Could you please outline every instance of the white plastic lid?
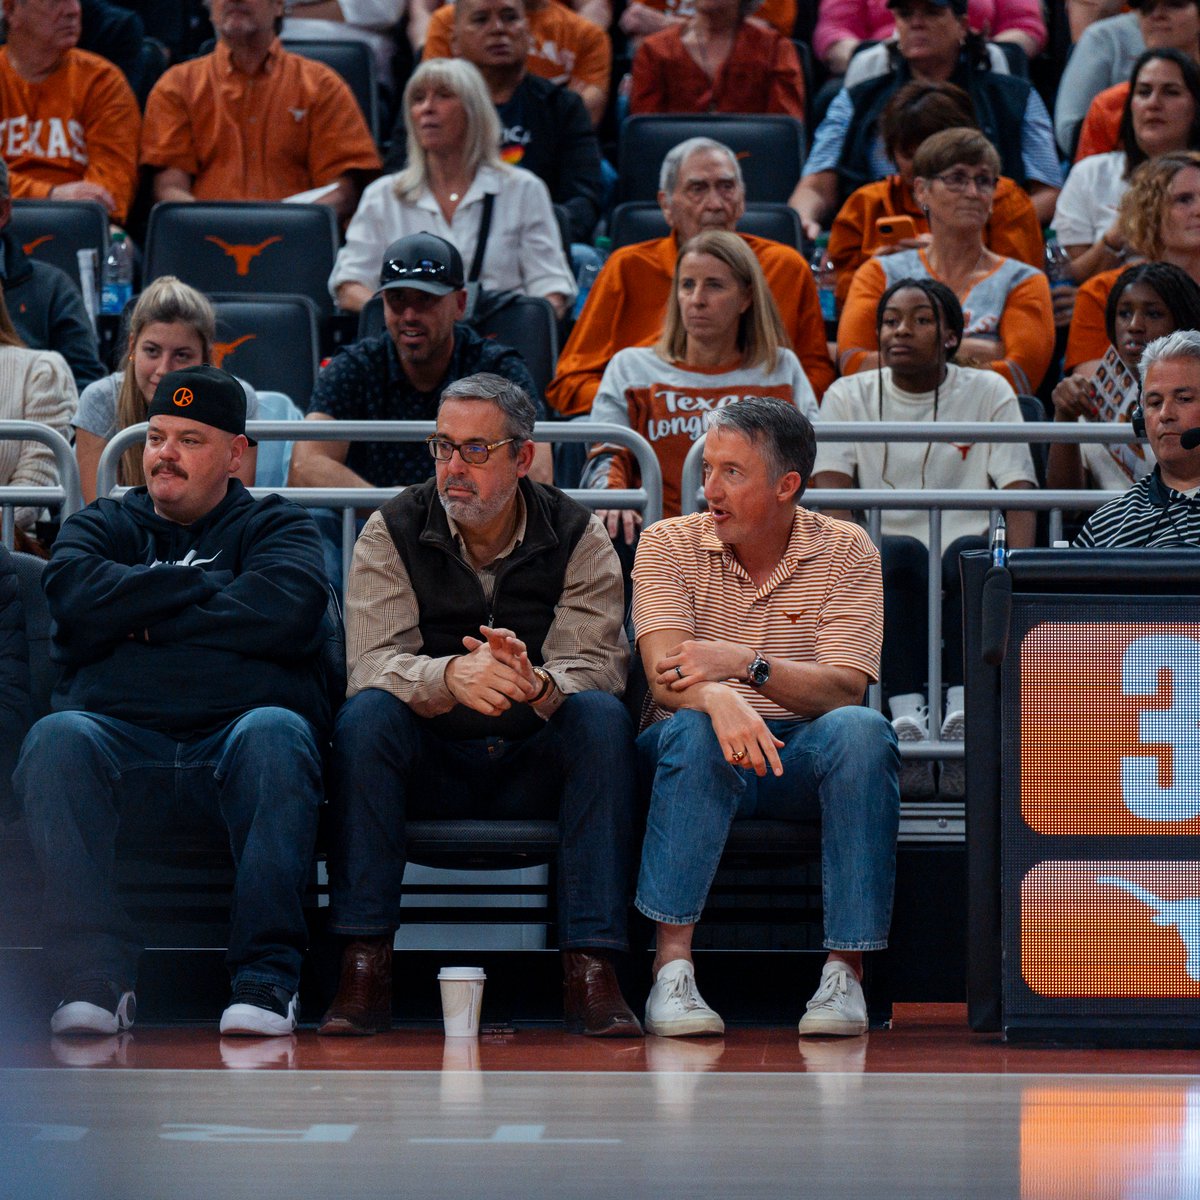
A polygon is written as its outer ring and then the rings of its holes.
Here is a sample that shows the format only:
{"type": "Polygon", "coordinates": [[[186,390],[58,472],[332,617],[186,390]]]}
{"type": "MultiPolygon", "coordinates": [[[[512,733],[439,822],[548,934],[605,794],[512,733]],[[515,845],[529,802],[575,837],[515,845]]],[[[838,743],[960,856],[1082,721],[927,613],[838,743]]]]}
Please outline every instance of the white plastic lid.
{"type": "Polygon", "coordinates": [[[486,975],[482,967],[442,967],[437,979],[450,981],[457,980],[486,980],[486,975]]]}

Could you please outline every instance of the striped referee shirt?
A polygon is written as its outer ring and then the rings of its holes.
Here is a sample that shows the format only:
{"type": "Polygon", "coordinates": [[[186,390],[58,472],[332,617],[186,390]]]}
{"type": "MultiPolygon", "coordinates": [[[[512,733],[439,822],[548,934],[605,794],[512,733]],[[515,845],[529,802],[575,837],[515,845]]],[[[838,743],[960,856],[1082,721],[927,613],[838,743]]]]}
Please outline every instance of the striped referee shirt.
{"type": "MultiPolygon", "coordinates": [[[[716,535],[711,515],[705,512],[661,521],[642,532],[634,567],[633,622],[638,640],[654,630],[676,630],[689,639],[731,641],[752,646],[769,660],[776,658],[857,669],[873,681],[878,675],[883,626],[882,587],[879,554],[862,527],[797,507],[788,544],[771,578],[759,588],[728,547],[716,535]]],[[[800,719],[746,683],[730,682],[765,719],[800,719]]],[[[669,710],[655,704],[643,719],[643,726],[672,715],[669,710]]]]}
{"type": "Polygon", "coordinates": [[[1200,548],[1200,500],[1172,489],[1162,481],[1160,467],[1156,466],[1152,472],[1137,482],[1122,496],[1105,504],[1093,513],[1073,543],[1074,548],[1161,548],[1185,546],[1200,548]]]}

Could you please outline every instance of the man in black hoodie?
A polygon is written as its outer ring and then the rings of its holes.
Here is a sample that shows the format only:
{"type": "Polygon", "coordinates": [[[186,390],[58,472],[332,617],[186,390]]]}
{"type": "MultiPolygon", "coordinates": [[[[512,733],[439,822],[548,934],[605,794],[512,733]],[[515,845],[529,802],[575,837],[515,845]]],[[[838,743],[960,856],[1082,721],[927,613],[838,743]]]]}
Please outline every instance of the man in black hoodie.
{"type": "Polygon", "coordinates": [[[119,824],[149,832],[214,820],[226,826],[236,869],[227,963],[234,994],[221,1019],[221,1033],[279,1036],[295,1029],[299,972],[307,938],[301,898],[314,847],[322,783],[321,752],[332,714],[317,655],[330,631],[325,620],[327,594],[319,535],[309,515],[276,495],[255,502],[234,475],[247,447],[244,392],[232,376],[214,367],[193,367],[163,376],[148,411],[149,428],[143,460],[147,483],[117,500],[101,498],[65,523],[43,578],[55,629],[51,655],[61,669],[50,714],[27,737],[14,779],[44,881],[47,946],[63,984],[63,999],[50,1020],[55,1034],[114,1034],[132,1024],[140,935],[115,898],[112,851],[119,824]]]}

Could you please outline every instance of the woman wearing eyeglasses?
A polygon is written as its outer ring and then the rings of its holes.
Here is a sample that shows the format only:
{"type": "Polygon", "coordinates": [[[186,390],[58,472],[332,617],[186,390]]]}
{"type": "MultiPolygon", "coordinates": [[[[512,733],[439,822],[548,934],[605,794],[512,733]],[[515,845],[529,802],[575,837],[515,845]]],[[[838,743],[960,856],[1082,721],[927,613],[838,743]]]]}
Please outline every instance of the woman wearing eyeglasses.
{"type": "Polygon", "coordinates": [[[838,326],[838,355],[843,376],[877,366],[878,348],[875,318],[880,298],[897,279],[927,277],[944,283],[960,302],[965,318],[964,336],[957,352],[960,363],[990,368],[1004,377],[1017,393],[1035,393],[1052,359],[1055,337],[1054,315],[1048,280],[1038,269],[989,251],[982,238],[992,207],[1000,165],[998,156],[988,139],[975,130],[952,128],[925,140],[914,158],[914,194],[930,224],[929,246],[866,261],[856,272],[838,326]]]}
{"type": "MultiPolygon", "coordinates": [[[[964,338],[964,314],[954,294],[944,284],[925,277],[896,280],[886,289],[875,310],[875,332],[880,351],[875,369],[835,381],[822,400],[822,428],[839,421],[1021,422],[1022,416],[1013,388],[995,372],[968,368],[953,361],[964,338]]],[[[857,443],[820,439],[812,480],[813,488],[916,489],[1033,488],[1037,480],[1027,444],[857,443]]],[[[881,678],[902,741],[928,736],[926,702],[929,515],[919,510],[884,510],[881,516],[885,622],[881,678]]],[[[943,680],[951,686],[942,738],[962,737],[962,685],[961,596],[957,561],[961,550],[984,547],[990,514],[982,511],[944,511],[941,528],[941,573],[943,592],[943,680]]],[[[1022,548],[1033,544],[1033,513],[1012,511],[1008,515],[1008,544],[1022,548]]],[[[901,785],[912,795],[933,790],[929,762],[906,762],[901,785]]],[[[942,782],[943,793],[961,789],[961,781],[947,763],[942,782]]],[[[828,514],[850,519],[849,510],[828,514]]]]}
{"type": "MultiPolygon", "coordinates": [[[[655,345],[625,349],[615,354],[605,371],[592,407],[591,421],[629,426],[652,443],[663,470],[663,516],[678,516],[681,510],[680,486],[683,463],[695,440],[703,436],[705,413],[749,395],[772,396],[792,402],[811,419],[818,417],[815,394],[788,342],[786,331],[755,255],[737,235],[723,231],[705,231],[688,240],[680,249],[661,338],[655,345]]],[[[639,486],[636,462],[630,452],[603,445],[594,451],[583,474],[582,486],[620,489],[639,486]]],[[[640,518],[633,510],[599,511],[611,535],[631,544],[640,518]]]]}

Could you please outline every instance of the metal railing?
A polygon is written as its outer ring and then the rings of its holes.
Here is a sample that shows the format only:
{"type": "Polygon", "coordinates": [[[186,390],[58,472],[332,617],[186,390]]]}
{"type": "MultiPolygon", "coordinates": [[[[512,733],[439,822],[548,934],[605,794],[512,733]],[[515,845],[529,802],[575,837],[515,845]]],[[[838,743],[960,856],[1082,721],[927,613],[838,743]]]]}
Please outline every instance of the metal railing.
{"type": "MultiPolygon", "coordinates": [[[[589,507],[638,509],[647,525],[662,518],[662,477],[660,464],[651,444],[629,428],[611,424],[587,424],[580,422],[538,422],[533,429],[535,442],[613,442],[630,450],[637,459],[643,486],[635,489],[566,489],[567,494],[589,507]]],[[[436,430],[434,421],[321,421],[248,421],[247,432],[257,440],[419,442],[436,430]]],[[[356,510],[374,510],[404,488],[328,488],[282,487],[267,489],[250,489],[253,495],[278,494],[306,507],[342,509],[342,582],[348,579],[356,531],[356,510]]],[[[106,445],[97,468],[97,496],[114,494],[120,457],[128,447],[144,440],[148,425],[144,423],[123,429],[106,445]]]]}
{"type": "MultiPolygon", "coordinates": [[[[884,510],[928,511],[927,631],[928,637],[927,679],[930,732],[940,730],[942,719],[942,605],[941,536],[943,511],[988,511],[990,532],[1000,511],[1045,511],[1050,513],[1049,540],[1061,540],[1063,511],[1090,511],[1124,493],[1103,490],[1023,489],[1002,490],[813,488],[803,494],[805,508],[865,511],[867,531],[877,546],[881,543],[884,510]]],[[[1007,423],[967,422],[814,422],[818,442],[1013,443],[1123,444],[1138,441],[1130,425],[1045,422],[1007,423]]],[[[681,507],[685,514],[702,509],[703,438],[690,449],[681,475],[681,507]]],[[[905,757],[931,759],[962,758],[963,744],[932,739],[904,747],[905,757]]],[[[870,687],[870,704],[882,709],[882,689],[877,682],[870,687]]]]}
{"type": "Polygon", "coordinates": [[[15,538],[15,509],[19,507],[56,508],[64,520],[82,507],[82,495],[78,467],[72,447],[62,434],[41,423],[22,420],[0,421],[0,441],[36,441],[48,446],[54,455],[59,481],[59,485],[27,486],[0,486],[0,543],[11,549],[15,538]]]}

